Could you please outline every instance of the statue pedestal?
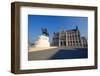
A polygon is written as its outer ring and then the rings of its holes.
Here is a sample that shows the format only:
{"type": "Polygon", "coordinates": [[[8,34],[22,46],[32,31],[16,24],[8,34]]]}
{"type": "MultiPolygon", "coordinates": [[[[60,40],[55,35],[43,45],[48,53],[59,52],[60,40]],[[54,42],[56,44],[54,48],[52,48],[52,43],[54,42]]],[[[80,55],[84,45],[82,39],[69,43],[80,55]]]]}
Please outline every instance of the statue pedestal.
{"type": "Polygon", "coordinates": [[[39,47],[50,47],[49,37],[45,36],[46,35],[42,35],[38,37],[34,44],[34,47],[38,48],[39,47]]]}

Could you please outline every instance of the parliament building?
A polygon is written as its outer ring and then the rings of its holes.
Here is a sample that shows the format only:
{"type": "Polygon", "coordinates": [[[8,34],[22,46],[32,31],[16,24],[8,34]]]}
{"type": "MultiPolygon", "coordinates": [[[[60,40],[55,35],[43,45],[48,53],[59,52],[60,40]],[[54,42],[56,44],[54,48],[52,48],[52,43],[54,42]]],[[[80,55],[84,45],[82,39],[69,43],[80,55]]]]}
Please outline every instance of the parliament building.
{"type": "Polygon", "coordinates": [[[87,46],[87,39],[85,37],[81,37],[80,34],[80,32],[77,26],[76,27],[75,29],[68,30],[64,30],[60,32],[54,32],[53,38],[52,41],[52,46],[57,46],[62,47],[60,46],[64,47],[68,47],[79,48],[87,48],[88,44],[87,46]]]}

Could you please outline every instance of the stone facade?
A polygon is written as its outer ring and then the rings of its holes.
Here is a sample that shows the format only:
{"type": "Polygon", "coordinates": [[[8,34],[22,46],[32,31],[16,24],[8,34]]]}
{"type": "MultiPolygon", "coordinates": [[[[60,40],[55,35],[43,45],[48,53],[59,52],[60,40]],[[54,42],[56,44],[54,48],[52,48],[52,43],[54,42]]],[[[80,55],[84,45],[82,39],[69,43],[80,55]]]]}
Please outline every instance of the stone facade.
{"type": "Polygon", "coordinates": [[[76,29],[68,30],[64,31],[66,30],[64,30],[60,32],[55,32],[53,36],[52,43],[53,46],[60,46],[58,47],[64,46],[76,48],[82,48],[80,47],[85,48],[87,47],[87,39],[84,37],[80,37],[80,32],[77,26],[76,25],[76,29]]]}

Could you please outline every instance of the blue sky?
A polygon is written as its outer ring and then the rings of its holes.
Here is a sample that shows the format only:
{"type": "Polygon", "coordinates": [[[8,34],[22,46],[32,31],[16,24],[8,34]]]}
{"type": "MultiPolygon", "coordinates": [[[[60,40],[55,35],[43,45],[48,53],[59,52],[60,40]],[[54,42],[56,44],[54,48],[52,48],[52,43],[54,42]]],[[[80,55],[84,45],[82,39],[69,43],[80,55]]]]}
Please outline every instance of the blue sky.
{"type": "Polygon", "coordinates": [[[57,16],[43,15],[28,15],[28,36],[29,42],[33,43],[40,34],[41,36],[41,27],[46,28],[47,28],[49,33],[50,41],[51,42],[54,31],[55,32],[61,31],[61,29],[70,30],[71,29],[75,29],[77,25],[80,31],[81,35],[81,36],[85,36],[87,39],[88,35],[88,17],[82,17],[68,16],[57,16]]]}

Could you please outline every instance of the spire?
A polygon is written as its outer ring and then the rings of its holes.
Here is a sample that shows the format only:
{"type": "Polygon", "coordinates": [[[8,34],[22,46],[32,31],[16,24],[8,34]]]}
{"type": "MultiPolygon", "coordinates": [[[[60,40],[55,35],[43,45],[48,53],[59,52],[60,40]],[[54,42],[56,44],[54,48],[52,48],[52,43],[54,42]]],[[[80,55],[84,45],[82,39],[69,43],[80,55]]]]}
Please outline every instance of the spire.
{"type": "Polygon", "coordinates": [[[78,30],[78,26],[76,26],[76,30],[78,30]]]}

